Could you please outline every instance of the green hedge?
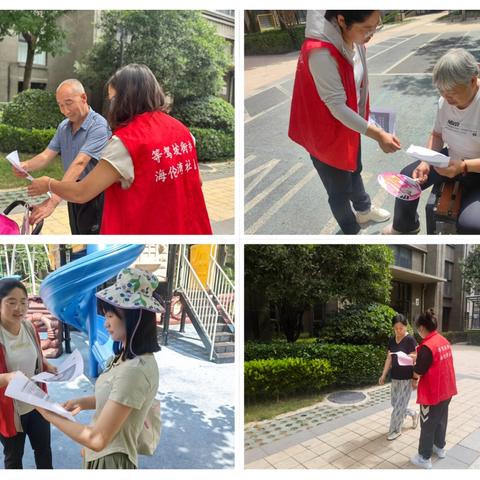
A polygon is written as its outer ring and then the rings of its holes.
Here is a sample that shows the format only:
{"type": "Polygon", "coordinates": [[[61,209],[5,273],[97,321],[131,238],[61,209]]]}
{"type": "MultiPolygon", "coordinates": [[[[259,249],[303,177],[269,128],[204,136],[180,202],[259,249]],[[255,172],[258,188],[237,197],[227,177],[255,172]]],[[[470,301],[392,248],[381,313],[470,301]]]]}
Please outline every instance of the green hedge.
{"type": "Polygon", "coordinates": [[[480,345],[480,330],[469,330],[468,333],[468,343],[474,345],[480,345]]]}
{"type": "Polygon", "coordinates": [[[18,148],[23,153],[38,153],[46,148],[53,137],[55,133],[55,128],[42,130],[38,129],[33,129],[19,128],[3,124],[0,124],[0,151],[5,152],[9,152],[18,148]]]}
{"type": "Polygon", "coordinates": [[[278,54],[287,53],[292,51],[299,50],[305,37],[305,25],[295,27],[293,31],[295,39],[293,42],[287,31],[281,30],[273,30],[257,33],[245,34],[245,55],[278,54]]]}
{"type": "Polygon", "coordinates": [[[312,343],[304,344],[281,342],[264,343],[249,342],[245,343],[245,362],[262,359],[278,359],[295,357],[305,359],[327,359],[336,370],[336,377],[332,384],[336,386],[354,386],[367,385],[376,383],[382,371],[387,352],[386,347],[371,345],[349,345],[312,343]]]}
{"type": "Polygon", "coordinates": [[[11,126],[29,129],[43,129],[56,128],[64,118],[57,104],[54,93],[36,89],[29,89],[16,95],[10,103],[6,105],[3,111],[3,123],[11,126]]]}
{"type": "Polygon", "coordinates": [[[234,159],[234,134],[211,129],[199,128],[194,128],[189,129],[195,138],[198,157],[199,161],[234,159]]]}
{"type": "Polygon", "coordinates": [[[374,303],[367,305],[360,305],[354,304],[348,305],[338,312],[330,316],[326,325],[319,331],[319,340],[326,343],[347,344],[357,345],[361,344],[380,345],[385,346],[388,344],[388,340],[392,335],[392,327],[391,320],[397,314],[390,306],[374,303]]]}
{"type": "Polygon", "coordinates": [[[213,96],[195,99],[186,101],[179,104],[175,104],[171,114],[190,128],[195,127],[213,129],[233,133],[234,129],[234,107],[228,102],[221,98],[213,96]]]}
{"type": "Polygon", "coordinates": [[[245,397],[247,401],[262,399],[277,399],[297,393],[310,393],[317,392],[334,381],[335,375],[335,370],[327,360],[321,359],[286,358],[282,359],[253,360],[244,364],[244,383],[245,397]]]}
{"type": "Polygon", "coordinates": [[[442,336],[443,336],[452,344],[462,342],[467,342],[468,340],[468,332],[464,331],[449,331],[445,332],[440,332],[442,336]]]}

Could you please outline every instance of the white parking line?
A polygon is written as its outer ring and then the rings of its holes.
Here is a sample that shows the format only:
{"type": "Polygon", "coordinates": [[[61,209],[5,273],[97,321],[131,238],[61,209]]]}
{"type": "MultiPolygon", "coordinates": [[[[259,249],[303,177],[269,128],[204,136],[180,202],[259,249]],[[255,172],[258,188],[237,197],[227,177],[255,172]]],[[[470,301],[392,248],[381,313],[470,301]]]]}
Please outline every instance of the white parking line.
{"type": "Polygon", "coordinates": [[[245,165],[250,162],[256,158],[256,155],[250,154],[252,155],[249,155],[244,159],[244,163],[245,165]]]}
{"type": "Polygon", "coordinates": [[[303,187],[315,177],[317,176],[316,170],[311,171],[283,197],[276,202],[258,219],[255,222],[255,223],[248,228],[246,233],[251,234],[255,233],[273,216],[286,204],[287,204],[294,195],[298,192],[303,189],[303,187]]]}
{"type": "Polygon", "coordinates": [[[424,47],[430,43],[435,40],[443,34],[443,32],[442,32],[437,35],[433,37],[429,40],[415,49],[407,55],[392,65],[384,71],[383,70],[382,74],[386,74],[402,63],[409,58],[415,54],[419,49],[424,47]]]}
{"type": "Polygon", "coordinates": [[[370,57],[367,56],[367,61],[369,61],[374,58],[402,44],[412,39],[413,38],[415,38],[421,34],[419,33],[418,33],[400,42],[396,43],[393,45],[375,54],[370,57]]]}
{"type": "Polygon", "coordinates": [[[247,124],[256,119],[266,114],[283,105],[291,100],[290,97],[285,99],[279,103],[251,117],[246,120],[245,120],[244,124],[247,124]]]}
{"type": "Polygon", "coordinates": [[[244,211],[245,215],[249,211],[255,206],[263,200],[274,190],[294,173],[304,165],[301,163],[297,163],[291,167],[285,174],[280,177],[267,188],[248,202],[245,206],[244,211]]]}
{"type": "Polygon", "coordinates": [[[272,160],[261,166],[247,173],[244,178],[246,179],[254,175],[259,172],[262,172],[244,189],[244,196],[246,197],[261,181],[281,160],[276,159],[272,159],[272,160]]]}

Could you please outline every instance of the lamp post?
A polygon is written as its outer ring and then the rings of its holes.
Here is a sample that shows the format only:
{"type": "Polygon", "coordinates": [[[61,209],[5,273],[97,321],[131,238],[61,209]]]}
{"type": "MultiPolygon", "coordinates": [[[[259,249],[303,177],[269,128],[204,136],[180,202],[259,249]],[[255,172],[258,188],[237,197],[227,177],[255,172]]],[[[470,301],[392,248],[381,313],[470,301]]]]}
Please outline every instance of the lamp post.
{"type": "Polygon", "coordinates": [[[124,51],[125,45],[127,45],[131,42],[132,36],[132,34],[128,32],[126,28],[124,26],[120,26],[115,35],[115,39],[120,43],[120,51],[119,64],[118,68],[122,68],[124,61],[124,51]]]}
{"type": "Polygon", "coordinates": [[[177,245],[170,244],[168,248],[167,275],[167,292],[165,304],[165,310],[166,308],[163,324],[163,337],[164,345],[168,345],[168,340],[170,317],[174,283],[175,264],[176,260],[177,252],[177,245]]]}

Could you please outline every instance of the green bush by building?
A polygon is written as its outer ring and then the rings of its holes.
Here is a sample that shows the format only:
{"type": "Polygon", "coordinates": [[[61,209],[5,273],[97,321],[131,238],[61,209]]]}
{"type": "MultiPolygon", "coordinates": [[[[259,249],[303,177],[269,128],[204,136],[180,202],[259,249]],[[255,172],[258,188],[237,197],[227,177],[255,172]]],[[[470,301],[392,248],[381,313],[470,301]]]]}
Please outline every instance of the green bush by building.
{"type": "Polygon", "coordinates": [[[57,128],[58,124],[65,118],[59,110],[54,93],[38,89],[30,89],[19,93],[3,108],[3,123],[14,127],[18,127],[26,129],[44,129],[57,128]]]}
{"type": "Polygon", "coordinates": [[[245,55],[252,55],[281,54],[299,50],[305,38],[305,25],[300,25],[292,28],[291,32],[292,36],[285,30],[271,30],[262,32],[246,34],[244,42],[245,55]]]}

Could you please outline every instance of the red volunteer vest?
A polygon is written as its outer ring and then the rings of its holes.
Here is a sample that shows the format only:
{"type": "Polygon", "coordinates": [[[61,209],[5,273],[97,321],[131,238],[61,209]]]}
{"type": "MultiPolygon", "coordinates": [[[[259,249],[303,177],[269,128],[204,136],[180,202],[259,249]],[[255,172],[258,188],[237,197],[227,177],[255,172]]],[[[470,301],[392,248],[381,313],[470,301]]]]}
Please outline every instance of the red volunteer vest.
{"type": "MultiPolygon", "coordinates": [[[[12,398],[5,396],[6,387],[0,388],[0,433],[3,437],[8,438],[15,436],[18,433],[15,426],[14,415],[14,403],[12,398]]],[[[4,373],[8,373],[5,350],[4,346],[0,343],[0,374],[4,373]]],[[[40,388],[46,392],[47,392],[46,384],[39,384],[40,388]]],[[[36,331],[35,331],[38,344],[40,346],[40,340],[36,331]]],[[[44,370],[44,366],[42,364],[42,371],[44,370]]]]}
{"type": "MultiPolygon", "coordinates": [[[[325,47],[335,59],[347,99],[347,106],[358,113],[358,107],[353,67],[342,55],[333,44],[313,39],[306,39],[303,44],[298,61],[292,98],[289,130],[288,134],[291,139],[302,146],[314,157],[324,163],[341,170],[354,171],[357,167],[357,158],[360,141],[360,134],[350,129],[333,117],[328,108],[319,96],[308,63],[309,55],[312,50],[325,47]]],[[[369,108],[367,99],[367,115],[368,119],[369,108]]]]}
{"type": "Polygon", "coordinates": [[[212,234],[210,223],[201,187],[195,146],[189,130],[179,121],[162,112],[147,112],[136,116],[127,126],[119,128],[114,132],[121,140],[131,156],[134,167],[135,177],[131,187],[125,190],[121,188],[120,183],[115,183],[105,191],[104,205],[101,229],[101,234],[212,234]]]}
{"type": "Polygon", "coordinates": [[[448,399],[457,394],[456,382],[451,347],[450,343],[442,336],[438,332],[434,331],[427,336],[420,344],[418,348],[425,346],[432,352],[433,358],[433,362],[426,374],[421,377],[418,385],[417,402],[422,405],[436,405],[441,402],[448,399]]]}

